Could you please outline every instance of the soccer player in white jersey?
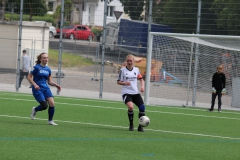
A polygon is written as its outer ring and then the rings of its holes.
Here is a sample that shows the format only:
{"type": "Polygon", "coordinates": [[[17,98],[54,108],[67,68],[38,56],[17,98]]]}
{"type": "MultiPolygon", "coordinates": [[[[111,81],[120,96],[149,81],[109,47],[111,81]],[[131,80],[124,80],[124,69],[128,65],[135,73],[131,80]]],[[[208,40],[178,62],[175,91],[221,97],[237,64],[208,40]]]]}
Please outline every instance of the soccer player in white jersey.
{"type": "Polygon", "coordinates": [[[35,119],[35,116],[38,111],[42,111],[47,109],[48,107],[48,112],[49,116],[48,119],[48,123],[51,125],[57,125],[53,120],[54,113],[55,111],[53,95],[48,85],[54,86],[57,87],[58,91],[61,91],[61,87],[57,84],[52,81],[51,74],[51,69],[47,66],[48,60],[48,55],[45,53],[41,53],[41,54],[37,56],[37,61],[35,62],[36,64],[33,69],[30,73],[27,78],[32,85],[32,91],[33,95],[35,98],[39,103],[40,104],[36,107],[34,107],[32,108],[31,117],[32,120],[35,119]],[[49,108],[48,106],[49,104],[49,108]]]}
{"type": "MultiPolygon", "coordinates": [[[[145,106],[142,98],[138,90],[137,80],[140,80],[141,87],[139,91],[144,92],[144,81],[141,74],[140,73],[139,69],[136,67],[134,67],[134,56],[130,54],[131,55],[127,55],[126,60],[126,66],[122,68],[121,69],[117,80],[117,84],[122,85],[122,97],[125,104],[127,105],[128,109],[128,116],[130,124],[129,129],[131,131],[135,130],[134,129],[133,121],[134,117],[134,103],[139,109],[138,119],[139,118],[145,115],[145,106]]],[[[144,132],[144,130],[142,126],[140,124],[138,127],[138,131],[143,132],[144,132]]]]}

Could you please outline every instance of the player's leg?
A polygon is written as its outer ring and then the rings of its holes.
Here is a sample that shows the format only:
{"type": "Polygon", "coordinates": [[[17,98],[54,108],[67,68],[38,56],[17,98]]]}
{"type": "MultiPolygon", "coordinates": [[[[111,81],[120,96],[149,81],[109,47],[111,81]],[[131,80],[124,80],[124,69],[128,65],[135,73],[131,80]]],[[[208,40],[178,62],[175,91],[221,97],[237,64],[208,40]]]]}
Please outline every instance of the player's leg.
{"type": "Polygon", "coordinates": [[[53,97],[51,97],[47,98],[47,99],[49,106],[48,110],[49,118],[48,120],[51,121],[53,120],[53,117],[55,112],[54,101],[53,97]]]}
{"type": "Polygon", "coordinates": [[[49,105],[48,112],[49,117],[48,118],[48,123],[51,125],[59,125],[57,124],[53,121],[53,119],[55,111],[55,107],[53,95],[50,89],[48,87],[44,93],[44,95],[47,100],[49,105]]]}
{"type": "Polygon", "coordinates": [[[53,97],[50,97],[48,98],[47,99],[49,105],[48,112],[49,118],[48,116],[48,121],[50,125],[59,125],[57,124],[53,121],[53,117],[55,112],[54,101],[53,97]]]}
{"type": "Polygon", "coordinates": [[[222,103],[221,99],[222,95],[222,90],[218,90],[217,92],[218,98],[218,111],[221,112],[221,107],[222,103]]]}
{"type": "Polygon", "coordinates": [[[41,104],[36,107],[33,107],[32,110],[31,115],[31,119],[34,120],[37,112],[39,111],[46,110],[48,106],[46,101],[45,100],[41,102],[38,102],[41,104]]]}
{"type": "Polygon", "coordinates": [[[37,112],[39,111],[46,110],[48,107],[47,102],[45,97],[44,94],[45,89],[42,88],[38,90],[33,90],[33,95],[35,98],[40,104],[40,105],[35,108],[36,113],[37,112]]]}
{"type": "Polygon", "coordinates": [[[31,115],[31,119],[34,120],[37,112],[40,111],[46,110],[48,108],[47,101],[43,100],[45,101],[39,102],[41,104],[36,107],[33,107],[32,110],[31,115]]]}
{"type": "Polygon", "coordinates": [[[46,110],[48,108],[47,101],[45,100],[41,102],[38,102],[41,104],[35,108],[35,110],[36,112],[46,110]]]}
{"type": "MultiPolygon", "coordinates": [[[[139,110],[138,118],[143,117],[141,116],[145,116],[145,106],[142,98],[140,94],[136,94],[138,95],[134,95],[133,100],[134,103],[138,106],[139,110]]],[[[138,127],[138,131],[143,132],[144,132],[144,130],[142,126],[140,124],[138,127]]]]}
{"type": "Polygon", "coordinates": [[[133,109],[134,111],[134,106],[132,102],[132,98],[131,95],[125,94],[123,96],[123,102],[127,105],[128,109],[128,114],[129,124],[130,122],[129,126],[130,124],[129,129],[131,131],[135,130],[134,129],[133,121],[134,117],[134,113],[133,109]]]}
{"type": "Polygon", "coordinates": [[[39,111],[46,110],[48,108],[47,101],[46,101],[44,96],[41,90],[34,90],[33,93],[33,97],[34,95],[35,99],[41,104],[36,107],[34,107],[32,108],[31,117],[32,120],[35,119],[36,113],[39,111]]]}
{"type": "Polygon", "coordinates": [[[214,110],[215,100],[217,95],[217,91],[215,94],[213,92],[212,95],[211,108],[210,107],[209,111],[213,111],[214,110]]]}

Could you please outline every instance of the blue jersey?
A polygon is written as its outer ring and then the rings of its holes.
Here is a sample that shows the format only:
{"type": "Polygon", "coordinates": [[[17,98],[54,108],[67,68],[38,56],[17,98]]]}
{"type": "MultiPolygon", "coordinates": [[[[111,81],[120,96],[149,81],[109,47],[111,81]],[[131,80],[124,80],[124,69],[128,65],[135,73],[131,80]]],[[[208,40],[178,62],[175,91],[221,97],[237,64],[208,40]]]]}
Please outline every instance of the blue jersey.
{"type": "Polygon", "coordinates": [[[30,72],[33,76],[33,81],[41,88],[49,88],[49,87],[47,83],[48,78],[51,76],[51,71],[49,67],[47,66],[41,66],[40,64],[36,64],[31,72],[30,72]]]}

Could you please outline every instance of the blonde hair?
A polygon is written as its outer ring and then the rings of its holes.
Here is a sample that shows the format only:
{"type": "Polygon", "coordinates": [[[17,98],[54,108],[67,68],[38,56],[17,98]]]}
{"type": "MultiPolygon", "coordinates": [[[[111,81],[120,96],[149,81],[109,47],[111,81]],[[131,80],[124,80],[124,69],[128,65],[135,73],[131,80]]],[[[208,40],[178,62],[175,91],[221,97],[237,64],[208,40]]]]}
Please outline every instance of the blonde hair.
{"type": "Polygon", "coordinates": [[[217,66],[217,69],[221,68],[222,69],[224,68],[222,67],[224,66],[221,65],[217,66]]]}
{"type": "Polygon", "coordinates": [[[134,61],[135,57],[135,56],[131,54],[129,54],[126,56],[126,60],[125,61],[126,63],[128,58],[132,58],[133,62],[134,65],[135,63],[135,59],[134,61]]]}
{"type": "Polygon", "coordinates": [[[134,58],[133,59],[133,61],[135,56],[131,54],[128,54],[126,57],[126,59],[130,57],[134,58]]]}
{"type": "Polygon", "coordinates": [[[35,61],[36,64],[40,64],[42,62],[40,60],[42,55],[44,54],[48,54],[44,52],[40,54],[37,56],[37,61],[35,61]]]}

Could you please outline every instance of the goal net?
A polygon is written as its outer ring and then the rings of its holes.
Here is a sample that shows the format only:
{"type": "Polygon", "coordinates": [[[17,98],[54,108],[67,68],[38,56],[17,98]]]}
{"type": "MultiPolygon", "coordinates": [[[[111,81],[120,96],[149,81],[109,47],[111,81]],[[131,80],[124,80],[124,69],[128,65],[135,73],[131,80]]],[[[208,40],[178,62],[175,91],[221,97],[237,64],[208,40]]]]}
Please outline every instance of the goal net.
{"type": "MultiPolygon", "coordinates": [[[[227,94],[222,97],[222,106],[240,107],[240,44],[240,36],[227,36],[205,35],[185,34],[165,33],[151,32],[149,38],[150,38],[148,52],[148,58],[163,62],[162,65],[157,73],[150,73],[146,78],[151,80],[146,82],[146,89],[145,100],[146,104],[152,104],[153,100],[157,101],[159,105],[167,105],[180,106],[185,105],[210,108],[211,102],[212,80],[212,76],[217,70],[217,66],[222,65],[223,67],[223,71],[226,76],[226,86],[227,94]]],[[[215,103],[215,108],[219,107],[217,97],[215,103]]],[[[151,61],[147,63],[147,68],[151,68],[151,61]]],[[[149,73],[150,69],[146,71],[149,73]]]]}

